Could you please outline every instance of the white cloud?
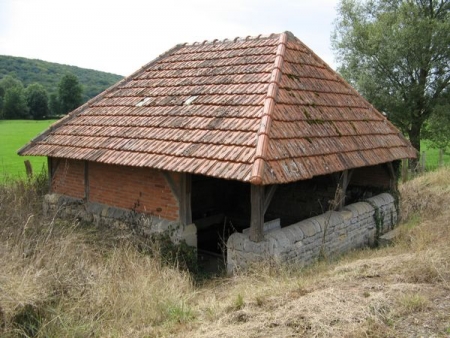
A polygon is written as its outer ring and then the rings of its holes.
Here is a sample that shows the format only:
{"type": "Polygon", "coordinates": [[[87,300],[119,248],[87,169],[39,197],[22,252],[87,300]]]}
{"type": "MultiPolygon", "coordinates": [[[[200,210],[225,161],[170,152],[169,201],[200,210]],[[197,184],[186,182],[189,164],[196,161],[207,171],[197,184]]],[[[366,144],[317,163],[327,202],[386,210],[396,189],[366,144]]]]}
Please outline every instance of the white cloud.
{"type": "Polygon", "coordinates": [[[330,36],[337,0],[239,0],[216,1],[200,0],[185,1],[175,0],[153,1],[130,0],[118,2],[102,0],[79,0],[75,1],[47,0],[0,0],[0,54],[20,56],[40,59],[127,75],[134,71],[178,43],[229,38],[242,36],[275,33],[290,30],[333,67],[332,54],[330,50],[330,36]]]}

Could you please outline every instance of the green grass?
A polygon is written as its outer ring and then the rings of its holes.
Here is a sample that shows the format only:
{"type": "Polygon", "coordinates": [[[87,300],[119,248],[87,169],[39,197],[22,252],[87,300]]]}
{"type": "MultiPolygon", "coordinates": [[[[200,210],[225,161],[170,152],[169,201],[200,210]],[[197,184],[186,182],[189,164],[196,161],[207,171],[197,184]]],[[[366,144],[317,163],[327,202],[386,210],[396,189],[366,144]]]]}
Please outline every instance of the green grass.
{"type": "MultiPolygon", "coordinates": [[[[439,149],[433,148],[431,146],[430,141],[426,140],[422,140],[424,141],[421,141],[421,157],[424,152],[425,156],[426,168],[431,170],[436,168],[439,164],[439,149]]],[[[443,164],[445,165],[449,165],[450,163],[450,153],[446,152],[448,153],[444,153],[443,158],[443,164]]]]}
{"type": "Polygon", "coordinates": [[[28,159],[31,163],[35,173],[40,172],[43,166],[46,165],[46,157],[24,156],[17,155],[17,151],[23,146],[53,123],[55,120],[34,121],[32,120],[0,120],[0,181],[10,178],[26,177],[24,161],[28,159]]]}

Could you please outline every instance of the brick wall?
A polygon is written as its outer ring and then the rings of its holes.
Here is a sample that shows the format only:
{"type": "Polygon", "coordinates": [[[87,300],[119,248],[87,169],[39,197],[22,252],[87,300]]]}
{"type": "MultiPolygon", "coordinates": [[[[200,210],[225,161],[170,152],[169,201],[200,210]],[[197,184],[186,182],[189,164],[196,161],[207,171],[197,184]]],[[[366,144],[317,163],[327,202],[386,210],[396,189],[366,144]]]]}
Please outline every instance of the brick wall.
{"type": "MultiPolygon", "coordinates": [[[[120,166],[89,162],[88,167],[88,183],[89,181],[87,200],[93,202],[153,215],[169,220],[179,220],[178,202],[161,171],[147,168],[120,166]]],[[[59,194],[77,198],[85,198],[85,161],[52,159],[52,169],[53,173],[52,186],[52,192],[59,194]]],[[[172,178],[175,182],[179,181],[179,174],[171,173],[172,178]]]]}
{"type": "Polygon", "coordinates": [[[178,203],[164,177],[160,171],[147,168],[140,168],[111,165],[89,162],[89,200],[95,202],[154,215],[170,220],[178,220],[178,203]]]}
{"type": "Polygon", "coordinates": [[[59,159],[53,158],[51,161],[51,169],[52,173],[51,188],[52,192],[77,198],[84,198],[85,194],[84,183],[84,162],[82,161],[59,159]]]}

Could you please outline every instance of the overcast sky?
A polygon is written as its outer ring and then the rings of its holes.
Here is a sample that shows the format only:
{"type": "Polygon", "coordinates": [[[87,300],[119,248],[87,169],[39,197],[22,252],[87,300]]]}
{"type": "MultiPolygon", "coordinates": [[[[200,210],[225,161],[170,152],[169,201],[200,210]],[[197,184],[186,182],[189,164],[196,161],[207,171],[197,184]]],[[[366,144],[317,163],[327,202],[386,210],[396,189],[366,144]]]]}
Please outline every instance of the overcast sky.
{"type": "Polygon", "coordinates": [[[334,58],[330,45],[330,37],[336,13],[337,0],[224,0],[220,1],[194,0],[160,0],[156,1],[130,0],[115,1],[111,0],[0,0],[0,54],[31,58],[105,71],[122,75],[128,75],[167,50],[179,43],[259,35],[290,31],[312,49],[331,66],[335,68],[334,58]]]}

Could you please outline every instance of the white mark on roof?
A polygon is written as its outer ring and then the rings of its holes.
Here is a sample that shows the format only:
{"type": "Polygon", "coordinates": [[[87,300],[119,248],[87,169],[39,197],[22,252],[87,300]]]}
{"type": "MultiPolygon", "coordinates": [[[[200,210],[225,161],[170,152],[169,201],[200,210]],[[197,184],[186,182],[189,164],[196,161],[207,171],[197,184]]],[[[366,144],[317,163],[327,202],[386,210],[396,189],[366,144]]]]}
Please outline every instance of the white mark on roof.
{"type": "Polygon", "coordinates": [[[154,99],[150,97],[146,97],[136,104],[137,107],[141,107],[147,104],[152,102],[153,100],[154,99]]]}
{"type": "Polygon", "coordinates": [[[186,104],[186,106],[191,104],[194,100],[198,98],[198,96],[192,96],[188,98],[184,103],[185,106],[186,104]]]}

